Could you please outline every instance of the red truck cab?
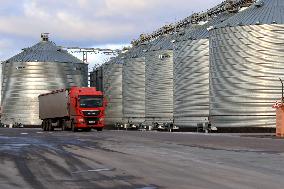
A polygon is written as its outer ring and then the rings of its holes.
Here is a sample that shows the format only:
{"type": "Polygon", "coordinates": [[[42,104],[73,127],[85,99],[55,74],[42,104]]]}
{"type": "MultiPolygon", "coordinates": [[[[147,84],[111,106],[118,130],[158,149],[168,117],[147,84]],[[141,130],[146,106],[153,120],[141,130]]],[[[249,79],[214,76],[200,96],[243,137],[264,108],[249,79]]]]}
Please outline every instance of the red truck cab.
{"type": "Polygon", "coordinates": [[[70,125],[73,130],[72,125],[73,123],[75,127],[75,129],[85,129],[92,128],[96,129],[100,132],[102,130],[105,124],[104,125],[105,114],[104,112],[106,103],[104,99],[103,95],[101,91],[98,91],[94,88],[84,88],[72,87],[69,91],[69,112],[71,123],[70,125]]]}

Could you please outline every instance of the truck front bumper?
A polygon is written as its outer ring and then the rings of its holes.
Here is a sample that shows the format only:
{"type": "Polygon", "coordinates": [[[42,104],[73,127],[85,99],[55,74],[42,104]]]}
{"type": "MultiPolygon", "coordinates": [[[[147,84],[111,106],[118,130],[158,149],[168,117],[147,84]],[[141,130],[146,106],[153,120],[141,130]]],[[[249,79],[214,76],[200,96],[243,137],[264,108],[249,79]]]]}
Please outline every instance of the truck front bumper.
{"type": "Polygon", "coordinates": [[[104,126],[105,125],[101,123],[95,124],[91,124],[81,123],[77,123],[76,125],[78,129],[94,128],[103,128],[104,126]]]}
{"type": "Polygon", "coordinates": [[[103,128],[104,126],[104,119],[101,120],[101,118],[95,117],[84,117],[86,118],[81,117],[77,117],[76,121],[75,125],[76,123],[76,128],[79,129],[96,128],[103,128]]]}

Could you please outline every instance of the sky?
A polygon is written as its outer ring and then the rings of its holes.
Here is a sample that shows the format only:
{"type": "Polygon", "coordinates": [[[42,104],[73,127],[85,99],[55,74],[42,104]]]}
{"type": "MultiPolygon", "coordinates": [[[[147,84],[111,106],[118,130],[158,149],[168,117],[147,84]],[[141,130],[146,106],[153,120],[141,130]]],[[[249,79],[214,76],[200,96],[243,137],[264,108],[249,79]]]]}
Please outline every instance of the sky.
{"type": "MultiPolygon", "coordinates": [[[[196,12],[205,11],[222,2],[222,0],[0,0],[0,61],[5,60],[20,52],[23,48],[31,46],[40,41],[40,34],[45,32],[50,33],[50,39],[58,45],[63,46],[96,47],[103,47],[118,48],[122,46],[128,46],[133,39],[137,39],[141,33],[150,33],[164,25],[178,21],[196,12]]],[[[98,61],[105,58],[90,57],[90,62],[98,61]]]]}

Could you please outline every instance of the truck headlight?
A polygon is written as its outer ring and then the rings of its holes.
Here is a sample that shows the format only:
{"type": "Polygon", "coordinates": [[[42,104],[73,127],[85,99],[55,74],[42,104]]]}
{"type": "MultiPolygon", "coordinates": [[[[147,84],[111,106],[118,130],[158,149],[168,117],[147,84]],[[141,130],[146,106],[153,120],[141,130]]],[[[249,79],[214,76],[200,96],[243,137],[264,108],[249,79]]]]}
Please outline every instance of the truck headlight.
{"type": "Polygon", "coordinates": [[[83,123],[84,123],[84,119],[83,118],[79,118],[78,121],[78,122],[83,123]]]}

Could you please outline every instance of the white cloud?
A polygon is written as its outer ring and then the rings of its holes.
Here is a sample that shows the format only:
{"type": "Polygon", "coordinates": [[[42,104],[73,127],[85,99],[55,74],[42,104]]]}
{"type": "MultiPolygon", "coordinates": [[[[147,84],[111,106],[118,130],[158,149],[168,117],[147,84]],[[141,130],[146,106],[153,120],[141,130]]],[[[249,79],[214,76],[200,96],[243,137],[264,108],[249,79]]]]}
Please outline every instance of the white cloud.
{"type": "Polygon", "coordinates": [[[0,49],[4,49],[8,48],[12,46],[12,41],[7,39],[0,39],[0,49]]]}
{"type": "Polygon", "coordinates": [[[188,16],[193,12],[204,10],[211,7],[216,4],[221,2],[221,0],[207,0],[205,1],[195,0],[105,0],[26,0],[8,1],[2,0],[0,11],[0,35],[11,40],[22,39],[22,41],[14,44],[13,48],[22,48],[26,46],[28,41],[32,42],[38,39],[41,32],[51,32],[51,38],[56,42],[67,43],[76,46],[90,46],[94,44],[115,44],[128,43],[142,33],[148,33],[163,25],[188,16]],[[23,46],[19,47],[20,42],[23,46]]]}
{"type": "Polygon", "coordinates": [[[4,61],[6,59],[1,58],[2,57],[5,55],[6,55],[12,56],[12,52],[13,53],[17,52],[14,50],[10,50],[13,49],[14,43],[12,40],[6,39],[1,39],[0,37],[0,57],[0,61],[4,61]]]}
{"type": "MultiPolygon", "coordinates": [[[[128,36],[139,36],[140,32],[149,31],[154,30],[153,26],[157,27],[165,23],[158,23],[163,17],[163,21],[167,15],[177,15],[186,12],[186,9],[192,8],[192,2],[197,2],[197,0],[188,0],[190,1],[180,0],[175,1],[169,0],[158,0],[154,1],[146,0],[76,0],[63,0],[59,1],[51,0],[47,1],[31,0],[25,0],[23,6],[23,14],[21,17],[17,15],[5,17],[5,16],[0,17],[0,25],[5,26],[0,28],[0,32],[10,33],[23,36],[33,36],[39,33],[43,30],[53,32],[60,37],[68,39],[72,37],[84,39],[96,38],[97,40],[104,41],[107,39],[120,38],[125,38],[128,36]]],[[[191,14],[190,9],[187,14],[191,14]]],[[[212,0],[210,1],[214,2],[217,0],[212,0]]],[[[205,2],[201,5],[205,6],[205,2]]],[[[171,18],[173,21],[175,18],[171,18]]]]}
{"type": "Polygon", "coordinates": [[[145,1],[137,0],[105,0],[105,6],[104,8],[99,10],[96,14],[98,16],[115,16],[115,15],[127,17],[127,16],[131,16],[133,13],[137,13],[136,14],[140,12],[147,11],[147,9],[149,6],[149,2],[145,1]]]}
{"type": "Polygon", "coordinates": [[[123,47],[127,47],[131,45],[127,44],[104,44],[102,45],[97,45],[93,46],[93,48],[97,48],[108,49],[122,49],[123,47]]]}

